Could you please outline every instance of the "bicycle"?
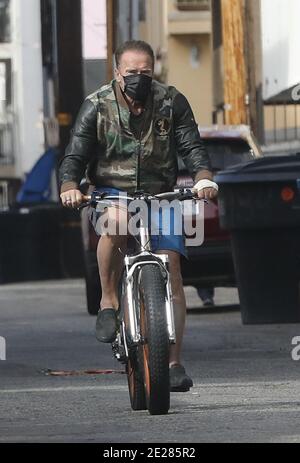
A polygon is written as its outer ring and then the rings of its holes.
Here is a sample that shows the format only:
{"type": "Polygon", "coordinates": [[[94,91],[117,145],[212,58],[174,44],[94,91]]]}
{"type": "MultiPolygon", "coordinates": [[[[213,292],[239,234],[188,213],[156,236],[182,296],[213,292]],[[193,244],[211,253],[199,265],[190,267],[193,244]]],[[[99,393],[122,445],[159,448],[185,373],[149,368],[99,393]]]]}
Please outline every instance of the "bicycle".
{"type": "MultiPolygon", "coordinates": [[[[150,239],[149,228],[141,215],[135,252],[124,256],[124,266],[123,273],[120,279],[119,296],[119,329],[115,340],[112,344],[113,355],[120,362],[125,365],[131,406],[133,410],[148,410],[151,415],[167,414],[170,407],[169,360],[169,351],[170,345],[176,343],[173,307],[167,255],[152,252],[150,239]]],[[[84,198],[87,202],[79,208],[100,204],[108,206],[115,206],[115,200],[133,201],[137,199],[142,200],[149,204],[154,200],[195,200],[195,191],[188,189],[181,190],[154,195],[147,194],[142,191],[137,192],[132,196],[116,196],[95,192],[90,196],[84,198]]]]}

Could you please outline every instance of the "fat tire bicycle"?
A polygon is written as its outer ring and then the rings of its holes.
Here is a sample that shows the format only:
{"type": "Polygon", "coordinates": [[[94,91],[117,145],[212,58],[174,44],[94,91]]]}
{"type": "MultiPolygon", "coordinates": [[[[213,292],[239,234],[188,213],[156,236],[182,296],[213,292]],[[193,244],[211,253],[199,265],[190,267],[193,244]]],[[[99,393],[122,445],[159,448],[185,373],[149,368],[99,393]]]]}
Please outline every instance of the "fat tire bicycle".
{"type": "MultiPolygon", "coordinates": [[[[170,344],[176,344],[176,339],[172,295],[169,271],[168,256],[163,254],[156,254],[152,251],[148,225],[141,216],[136,243],[135,253],[124,255],[124,266],[119,286],[119,327],[115,340],[112,344],[113,355],[120,362],[125,365],[131,406],[133,410],[148,410],[151,415],[160,415],[168,413],[170,406],[169,355],[170,344]]],[[[138,199],[150,204],[152,200],[165,200],[174,201],[196,200],[195,191],[188,188],[156,195],[151,195],[140,191],[131,196],[116,196],[105,193],[93,192],[91,196],[84,197],[86,202],[80,208],[90,205],[96,207],[98,203],[108,207],[116,207],[115,200],[133,201],[138,199]]]]}

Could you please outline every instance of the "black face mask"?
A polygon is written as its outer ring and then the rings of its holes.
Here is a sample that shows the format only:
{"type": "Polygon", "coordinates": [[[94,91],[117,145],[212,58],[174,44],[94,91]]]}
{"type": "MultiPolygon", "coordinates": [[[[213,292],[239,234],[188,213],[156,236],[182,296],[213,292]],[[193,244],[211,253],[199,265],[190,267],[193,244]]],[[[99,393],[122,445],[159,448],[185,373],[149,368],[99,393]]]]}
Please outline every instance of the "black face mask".
{"type": "Polygon", "coordinates": [[[151,91],[152,77],[148,76],[144,74],[132,74],[134,75],[123,76],[125,85],[124,92],[135,101],[138,101],[142,103],[146,102],[147,98],[151,91]]]}

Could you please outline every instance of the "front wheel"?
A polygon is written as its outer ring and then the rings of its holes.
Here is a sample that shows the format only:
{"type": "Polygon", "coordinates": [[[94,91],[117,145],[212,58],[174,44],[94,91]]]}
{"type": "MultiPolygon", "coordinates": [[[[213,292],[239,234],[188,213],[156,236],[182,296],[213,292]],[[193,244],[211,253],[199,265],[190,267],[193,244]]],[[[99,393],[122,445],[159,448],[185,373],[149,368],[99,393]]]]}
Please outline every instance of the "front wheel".
{"type": "Polygon", "coordinates": [[[141,267],[140,274],[139,294],[140,296],[140,326],[142,342],[139,348],[139,360],[143,367],[144,384],[147,407],[151,415],[167,414],[170,406],[169,358],[169,339],[167,327],[165,303],[165,282],[159,266],[155,264],[149,264],[141,267]]]}

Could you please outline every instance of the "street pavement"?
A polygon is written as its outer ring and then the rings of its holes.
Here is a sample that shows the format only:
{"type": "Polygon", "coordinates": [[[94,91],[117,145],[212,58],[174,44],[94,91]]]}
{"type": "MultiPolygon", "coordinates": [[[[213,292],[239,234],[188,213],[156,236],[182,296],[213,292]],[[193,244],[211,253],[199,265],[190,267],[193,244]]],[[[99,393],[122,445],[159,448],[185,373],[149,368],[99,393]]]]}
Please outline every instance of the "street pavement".
{"type": "MultiPolygon", "coordinates": [[[[183,353],[183,363],[195,382],[189,393],[172,393],[170,414],[163,416],[150,416],[147,411],[133,412],[130,407],[126,380],[122,365],[112,358],[110,346],[98,344],[94,336],[95,319],[86,313],[83,280],[67,280],[57,282],[13,284],[0,287],[0,335],[6,339],[6,361],[0,361],[0,442],[43,442],[160,443],[241,442],[300,442],[300,362],[291,360],[292,338],[300,335],[300,325],[243,326],[236,306],[203,311],[194,288],[186,288],[189,309],[183,353]],[[53,376],[53,372],[69,373],[78,372],[70,376],[53,376]],[[103,374],[89,374],[83,372],[97,369],[103,374]]],[[[235,289],[217,289],[216,303],[227,306],[239,302],[235,289]]]]}

